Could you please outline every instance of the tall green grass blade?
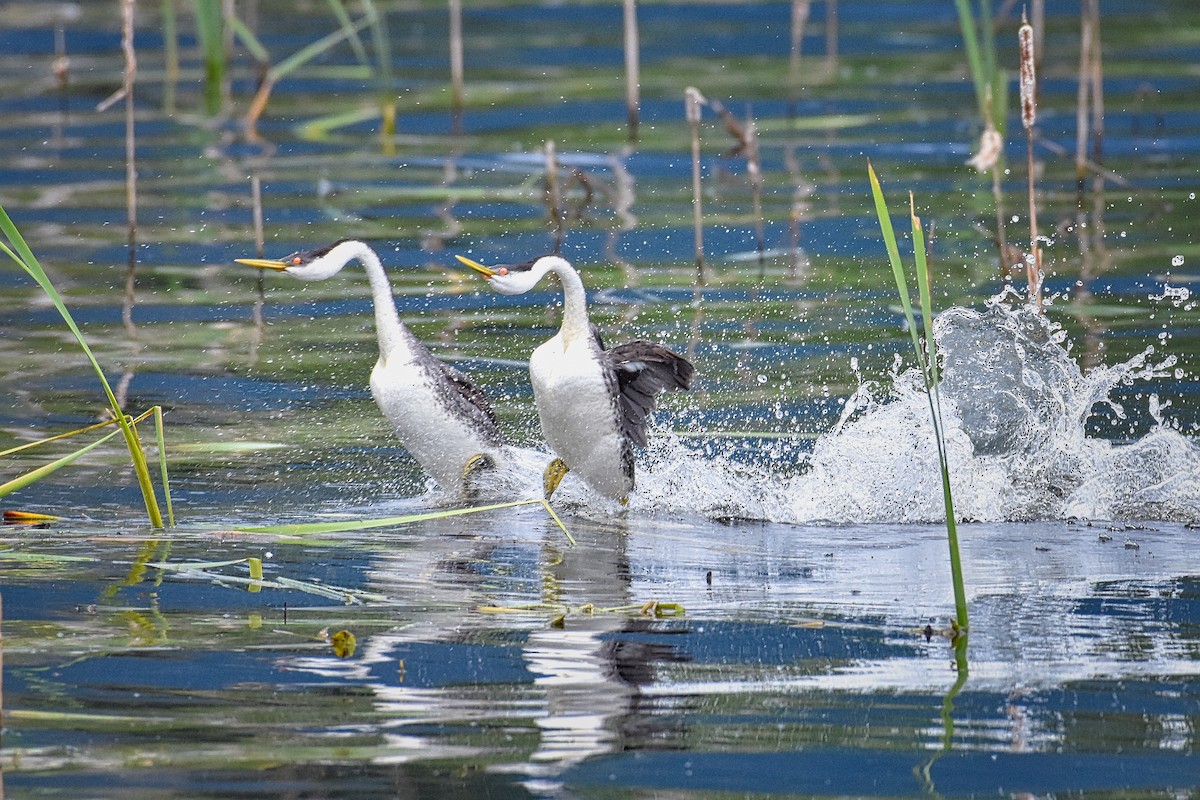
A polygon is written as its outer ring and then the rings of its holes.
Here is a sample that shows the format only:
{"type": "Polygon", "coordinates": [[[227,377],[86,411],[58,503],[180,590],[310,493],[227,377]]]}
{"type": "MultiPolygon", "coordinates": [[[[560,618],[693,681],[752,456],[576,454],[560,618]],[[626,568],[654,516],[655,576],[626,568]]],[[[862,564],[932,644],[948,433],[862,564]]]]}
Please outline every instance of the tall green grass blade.
{"type": "Polygon", "coordinates": [[[161,406],[153,406],[160,473],[169,525],[173,528],[175,524],[167,461],[165,438],[165,432],[163,420],[163,412],[161,406]]]}
{"type": "Polygon", "coordinates": [[[986,114],[984,101],[986,89],[991,84],[991,75],[985,72],[984,62],[976,20],[970,4],[970,0],[955,0],[964,46],[981,116],[986,114]]]}
{"type": "Polygon", "coordinates": [[[343,41],[351,34],[358,32],[373,24],[369,15],[354,24],[351,28],[335,31],[302,48],[270,69],[269,73],[271,81],[276,82],[313,59],[321,55],[343,41]]]}
{"type": "Polygon", "coordinates": [[[359,63],[365,65],[369,65],[369,59],[361,39],[358,35],[359,31],[354,28],[354,24],[342,0],[327,0],[332,12],[337,19],[342,30],[348,32],[347,39],[359,63]]]}
{"type": "Polygon", "coordinates": [[[925,347],[925,383],[932,396],[936,396],[938,380],[938,373],[933,332],[933,320],[930,282],[922,224],[915,212],[913,197],[910,192],[910,217],[919,301],[921,310],[925,347]]]}
{"type": "Polygon", "coordinates": [[[103,371],[61,297],[5,210],[0,206],[0,231],[8,241],[0,241],[0,248],[35,280],[60,314],[98,376],[117,423],[125,436],[131,459],[151,524],[155,527],[163,527],[162,516],[158,506],[145,457],[135,430],[120,406],[103,371]]]}
{"type": "Polygon", "coordinates": [[[81,457],[116,436],[121,430],[114,430],[100,439],[76,451],[35,469],[0,485],[0,498],[24,488],[50,475],[81,457]]]}
{"type": "Polygon", "coordinates": [[[371,28],[373,45],[376,51],[378,75],[385,88],[390,78],[392,62],[390,48],[390,41],[385,16],[379,12],[372,0],[362,0],[366,18],[371,28]]]}
{"type": "Polygon", "coordinates": [[[211,114],[219,113],[221,100],[221,84],[224,78],[225,62],[225,55],[222,31],[222,9],[220,0],[194,0],[194,11],[197,34],[201,44],[205,66],[205,98],[206,110],[211,114]]]}
{"type": "Polygon", "coordinates": [[[914,350],[917,354],[918,361],[924,375],[923,353],[920,343],[914,313],[905,278],[897,240],[878,178],[869,160],[868,171],[876,212],[880,223],[885,244],[906,319],[914,350]]]}
{"type": "Polygon", "coordinates": [[[968,613],[950,480],[949,467],[940,404],[936,347],[933,332],[931,288],[922,226],[910,196],[910,215],[919,298],[922,305],[924,334],[926,346],[922,347],[916,326],[915,317],[897,242],[880,184],[872,166],[867,162],[874,203],[891,265],[909,328],[915,357],[922,374],[930,409],[939,462],[956,610],[956,623],[959,630],[968,630],[968,613]]]}
{"type": "Polygon", "coordinates": [[[105,421],[35,441],[16,446],[0,452],[0,458],[5,457],[46,444],[83,434],[116,424],[114,419],[105,421]]]}
{"type": "Polygon", "coordinates": [[[266,64],[270,62],[269,52],[250,28],[238,17],[233,16],[228,19],[228,23],[231,27],[236,37],[247,49],[254,58],[262,64],[266,64]]]}
{"type": "Polygon", "coordinates": [[[954,585],[956,614],[960,628],[967,628],[967,608],[956,526],[957,516],[955,512],[950,484],[950,478],[944,426],[941,412],[939,367],[933,325],[931,282],[921,221],[916,214],[910,193],[911,220],[914,244],[914,256],[923,314],[928,367],[927,389],[938,448],[950,555],[952,578],[954,585]]]}

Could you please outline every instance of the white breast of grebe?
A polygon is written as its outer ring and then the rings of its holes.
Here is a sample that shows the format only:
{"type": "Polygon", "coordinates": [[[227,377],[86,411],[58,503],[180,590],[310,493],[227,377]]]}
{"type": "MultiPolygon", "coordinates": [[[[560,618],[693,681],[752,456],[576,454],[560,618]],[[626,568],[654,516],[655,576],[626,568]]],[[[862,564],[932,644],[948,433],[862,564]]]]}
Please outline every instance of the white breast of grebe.
{"type": "Polygon", "coordinates": [[[476,431],[448,411],[446,399],[418,363],[404,359],[379,360],[371,374],[370,386],[377,404],[408,451],[436,481],[443,490],[454,493],[461,491],[464,466],[471,457],[480,453],[488,453],[500,464],[501,453],[482,439],[476,431]]]}
{"type": "Polygon", "coordinates": [[[617,409],[591,342],[580,338],[565,346],[560,333],[537,348],[530,357],[530,375],[543,432],[551,449],[567,464],[571,471],[596,491],[613,498],[625,497],[633,489],[633,482],[627,474],[623,456],[624,447],[617,418],[617,409]]]}

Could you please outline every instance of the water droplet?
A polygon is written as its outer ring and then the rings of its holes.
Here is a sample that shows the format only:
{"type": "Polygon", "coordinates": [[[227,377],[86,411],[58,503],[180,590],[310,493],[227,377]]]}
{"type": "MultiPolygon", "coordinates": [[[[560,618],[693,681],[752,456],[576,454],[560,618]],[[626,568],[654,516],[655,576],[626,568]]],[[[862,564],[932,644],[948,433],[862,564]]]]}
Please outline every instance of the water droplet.
{"type": "Polygon", "coordinates": [[[1172,259],[1171,263],[1173,267],[1179,267],[1183,266],[1185,260],[1183,255],[1175,255],[1172,259]]]}
{"type": "Polygon", "coordinates": [[[767,381],[767,376],[764,374],[759,374],[757,377],[757,382],[760,384],[765,384],[767,381]]]}

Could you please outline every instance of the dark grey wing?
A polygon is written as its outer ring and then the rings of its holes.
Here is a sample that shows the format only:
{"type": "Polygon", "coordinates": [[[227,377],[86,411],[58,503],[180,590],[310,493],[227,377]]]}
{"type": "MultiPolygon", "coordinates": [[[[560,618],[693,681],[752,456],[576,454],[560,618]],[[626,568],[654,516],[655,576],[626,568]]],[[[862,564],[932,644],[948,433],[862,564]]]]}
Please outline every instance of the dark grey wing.
{"type": "Polygon", "coordinates": [[[665,347],[646,341],[638,340],[603,351],[602,358],[616,376],[623,433],[640,446],[646,446],[646,418],[655,408],[658,394],[665,390],[685,390],[690,388],[694,374],[694,367],[688,360],[665,347]]]}
{"type": "Polygon", "coordinates": [[[503,441],[496,416],[485,394],[463,373],[435,357],[430,356],[431,363],[436,365],[437,373],[443,379],[442,384],[447,390],[445,399],[451,410],[465,417],[470,425],[477,430],[485,441],[497,447],[502,445],[503,441]]]}

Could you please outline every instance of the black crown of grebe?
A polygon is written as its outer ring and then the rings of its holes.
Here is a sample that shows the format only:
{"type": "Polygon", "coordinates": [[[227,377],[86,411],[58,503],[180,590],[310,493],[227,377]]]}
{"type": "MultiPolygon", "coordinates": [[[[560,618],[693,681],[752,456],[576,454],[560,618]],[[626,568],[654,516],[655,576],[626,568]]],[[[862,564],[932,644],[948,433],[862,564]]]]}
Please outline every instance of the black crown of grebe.
{"type": "Polygon", "coordinates": [[[294,253],[281,260],[235,259],[239,263],[263,269],[276,270],[305,281],[329,279],[354,259],[364,266],[372,291],[379,355],[370,377],[370,387],[376,403],[391,425],[402,445],[447,493],[472,495],[475,474],[504,462],[504,443],[493,411],[485,395],[464,374],[434,357],[400,320],[388,278],[376,253],[362,241],[344,239],[322,248],[294,253]]]}
{"type": "Polygon", "coordinates": [[[547,274],[557,274],[563,287],[564,305],[561,330],[531,353],[529,367],[535,402],[544,435],[556,457],[544,471],[544,493],[549,499],[569,469],[598,493],[624,502],[635,485],[633,445],[646,446],[646,422],[663,390],[689,389],[695,370],[688,360],[661,345],[639,340],[606,349],[595,326],[588,319],[585,291],[580,275],[567,260],[551,254],[518,264],[490,267],[458,255],[458,260],[482,275],[493,290],[506,295],[528,292],[547,274]]]}

